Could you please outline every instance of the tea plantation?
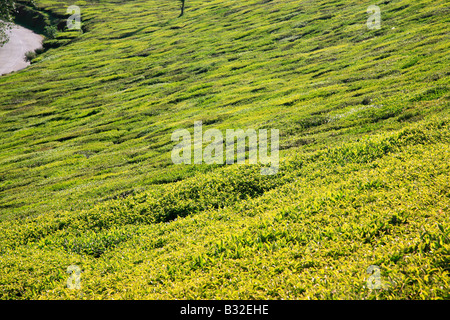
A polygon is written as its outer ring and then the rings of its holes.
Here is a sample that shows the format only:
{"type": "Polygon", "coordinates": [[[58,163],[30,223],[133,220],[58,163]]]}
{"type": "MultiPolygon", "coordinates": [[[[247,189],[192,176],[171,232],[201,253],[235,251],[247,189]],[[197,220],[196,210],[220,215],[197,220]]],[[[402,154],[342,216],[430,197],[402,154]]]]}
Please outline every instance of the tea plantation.
{"type": "Polygon", "coordinates": [[[44,46],[28,68],[0,77],[0,299],[450,299],[450,116],[450,5],[446,0],[314,0],[187,0],[184,15],[180,17],[180,0],[94,0],[90,1],[38,0],[19,2],[28,18],[24,21],[37,31],[58,30],[45,38],[44,46]],[[202,121],[204,129],[278,129],[280,134],[280,165],[277,175],[261,175],[260,165],[176,165],[171,161],[172,133],[179,128],[193,132],[194,121],[202,121]],[[82,30],[67,30],[64,24],[70,4],[81,7],[82,30]],[[69,289],[67,268],[73,264],[81,268],[80,289],[69,289]],[[368,28],[368,6],[377,5],[381,11],[381,29],[368,28]],[[381,286],[370,286],[369,266],[379,267],[381,286]]]}

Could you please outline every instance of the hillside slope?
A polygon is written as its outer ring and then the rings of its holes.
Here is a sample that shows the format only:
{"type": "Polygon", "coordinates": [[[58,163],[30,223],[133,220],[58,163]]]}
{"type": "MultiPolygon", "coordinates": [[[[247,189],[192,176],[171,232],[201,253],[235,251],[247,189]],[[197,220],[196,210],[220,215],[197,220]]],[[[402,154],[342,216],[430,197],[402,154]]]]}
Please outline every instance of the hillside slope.
{"type": "MultiPolygon", "coordinates": [[[[106,299],[177,298],[296,299],[449,298],[450,225],[449,210],[449,8],[445,1],[386,1],[377,3],[382,11],[381,30],[369,30],[366,25],[370,1],[188,1],[184,17],[178,19],[178,1],[80,1],[84,32],[60,32],[55,40],[67,43],[40,54],[27,69],[0,78],[0,260],[0,297],[4,299],[43,299],[66,298],[106,299]],[[277,175],[262,177],[258,165],[173,165],[171,133],[183,127],[191,131],[199,119],[206,129],[280,129],[280,169],[277,175]],[[73,263],[83,269],[81,290],[68,290],[66,268],[73,263]],[[367,268],[372,264],[380,267],[383,289],[367,289],[367,268]]],[[[67,1],[36,0],[38,9],[62,15],[71,3],[67,1]]]]}

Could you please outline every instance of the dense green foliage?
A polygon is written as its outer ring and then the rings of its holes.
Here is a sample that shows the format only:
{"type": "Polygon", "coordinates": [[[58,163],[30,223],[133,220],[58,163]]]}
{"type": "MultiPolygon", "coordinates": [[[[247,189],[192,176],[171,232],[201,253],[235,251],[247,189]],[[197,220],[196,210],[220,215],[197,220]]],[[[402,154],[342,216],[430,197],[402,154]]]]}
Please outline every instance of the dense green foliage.
{"type": "Polygon", "coordinates": [[[0,19],[8,21],[10,21],[12,17],[12,15],[14,8],[14,1],[12,0],[0,0],[0,19]]]}
{"type": "Polygon", "coordinates": [[[450,298],[449,154],[450,150],[448,4],[444,1],[389,0],[378,3],[382,12],[382,29],[370,31],[366,26],[368,1],[224,1],[189,1],[184,15],[178,18],[179,1],[78,1],[38,0],[37,9],[63,17],[69,4],[80,5],[83,31],[57,31],[29,68],[0,78],[0,297],[4,299],[187,299],[446,299],[450,298]],[[171,132],[182,127],[192,131],[195,120],[202,120],[205,129],[271,128],[280,129],[280,169],[277,175],[261,176],[259,165],[173,165],[171,132]],[[66,268],[74,263],[82,268],[81,290],[68,290],[66,268]],[[366,269],[371,265],[379,265],[384,289],[369,290],[366,269]]]}
{"type": "Polygon", "coordinates": [[[12,19],[12,13],[14,9],[14,1],[12,0],[0,0],[0,47],[4,45],[9,39],[8,33],[7,32],[10,26],[9,23],[12,19]]]}

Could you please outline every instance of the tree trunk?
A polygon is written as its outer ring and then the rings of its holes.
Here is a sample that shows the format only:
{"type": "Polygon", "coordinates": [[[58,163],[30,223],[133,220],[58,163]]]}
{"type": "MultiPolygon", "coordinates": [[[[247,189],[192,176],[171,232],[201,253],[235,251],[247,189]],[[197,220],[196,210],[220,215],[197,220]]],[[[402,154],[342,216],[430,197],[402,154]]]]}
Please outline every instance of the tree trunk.
{"type": "Polygon", "coordinates": [[[181,13],[180,13],[179,17],[183,16],[184,12],[185,2],[185,0],[181,0],[182,5],[181,9],[181,13]]]}

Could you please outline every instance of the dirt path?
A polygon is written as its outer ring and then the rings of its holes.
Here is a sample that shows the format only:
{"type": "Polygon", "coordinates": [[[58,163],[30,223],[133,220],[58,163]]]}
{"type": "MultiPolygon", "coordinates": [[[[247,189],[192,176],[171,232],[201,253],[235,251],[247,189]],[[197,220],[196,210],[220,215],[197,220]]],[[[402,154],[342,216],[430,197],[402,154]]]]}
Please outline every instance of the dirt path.
{"type": "Polygon", "coordinates": [[[0,75],[5,74],[25,68],[31,63],[25,62],[24,58],[27,51],[33,51],[38,48],[42,47],[42,43],[43,37],[21,26],[16,25],[9,31],[10,39],[3,47],[0,47],[0,75]]]}

